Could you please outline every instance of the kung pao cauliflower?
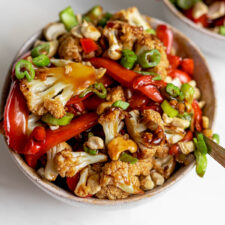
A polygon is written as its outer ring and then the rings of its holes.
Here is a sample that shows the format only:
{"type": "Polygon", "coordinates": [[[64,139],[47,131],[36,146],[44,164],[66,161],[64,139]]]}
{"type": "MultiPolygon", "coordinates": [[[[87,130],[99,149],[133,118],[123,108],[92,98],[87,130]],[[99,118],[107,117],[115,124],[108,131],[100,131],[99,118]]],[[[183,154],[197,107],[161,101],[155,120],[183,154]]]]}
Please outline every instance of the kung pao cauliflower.
{"type": "Polygon", "coordinates": [[[75,15],[71,6],[60,12],[60,22],[47,24],[43,32],[43,40],[36,41],[32,50],[18,61],[13,72],[15,80],[6,105],[4,123],[5,135],[9,146],[18,153],[23,155],[28,165],[36,170],[41,177],[61,187],[68,187],[67,190],[80,197],[85,198],[89,197],[113,200],[126,198],[132,195],[142,194],[164,184],[177,169],[192,162],[196,158],[198,175],[203,176],[207,165],[207,148],[202,134],[218,141],[218,135],[213,135],[208,117],[202,115],[201,107],[205,104],[200,99],[201,95],[200,91],[196,86],[196,82],[191,78],[194,72],[194,61],[190,58],[182,58],[175,55],[172,41],[164,41],[171,38],[172,32],[166,25],[160,25],[155,29],[151,27],[147,19],[141,15],[135,6],[112,14],[103,11],[102,7],[96,6],[83,15],[75,15]]]}

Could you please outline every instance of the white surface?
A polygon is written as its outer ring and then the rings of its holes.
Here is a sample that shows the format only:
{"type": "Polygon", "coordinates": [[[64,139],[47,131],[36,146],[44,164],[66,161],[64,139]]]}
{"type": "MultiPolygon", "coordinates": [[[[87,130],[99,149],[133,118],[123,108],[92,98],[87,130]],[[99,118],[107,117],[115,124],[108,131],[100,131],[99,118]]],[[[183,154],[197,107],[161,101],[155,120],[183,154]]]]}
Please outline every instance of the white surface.
{"type": "MultiPolygon", "coordinates": [[[[219,225],[224,223],[225,182],[224,169],[209,157],[208,170],[203,180],[197,177],[194,170],[181,181],[164,194],[154,199],[149,199],[148,203],[137,207],[114,211],[99,209],[81,209],[72,207],[56,200],[46,194],[29,181],[17,168],[7,152],[7,148],[1,136],[0,143],[1,143],[0,158],[0,224],[5,225],[38,225],[42,224],[55,225],[86,224],[90,225],[115,224],[176,224],[188,225],[193,224],[215,224],[219,225]]],[[[110,1],[106,0],[97,1],[89,0],[76,1],[44,0],[33,1],[29,0],[0,0],[0,25],[1,29],[0,36],[0,76],[4,76],[14,55],[23,42],[33,33],[50,21],[56,20],[58,11],[71,4],[76,12],[84,11],[97,2],[105,6],[106,9],[116,10],[131,5],[136,5],[146,14],[163,19],[161,5],[160,1],[154,0],[114,0],[110,1]]],[[[209,56],[207,58],[216,81],[216,85],[218,101],[217,116],[215,126],[215,131],[221,134],[221,144],[225,145],[225,139],[222,134],[225,127],[225,121],[224,117],[225,109],[225,104],[223,99],[225,95],[224,80],[225,63],[209,56]]],[[[0,83],[0,88],[2,88],[2,83],[0,83]]]]}

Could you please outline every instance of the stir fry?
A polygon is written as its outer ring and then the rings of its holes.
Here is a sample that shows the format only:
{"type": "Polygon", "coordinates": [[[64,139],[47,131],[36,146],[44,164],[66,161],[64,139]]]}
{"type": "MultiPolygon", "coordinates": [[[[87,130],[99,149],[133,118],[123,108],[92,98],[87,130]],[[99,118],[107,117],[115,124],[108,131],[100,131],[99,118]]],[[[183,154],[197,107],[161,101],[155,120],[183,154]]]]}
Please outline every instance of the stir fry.
{"type": "Polygon", "coordinates": [[[223,0],[171,0],[172,3],[180,10],[184,13],[184,15],[195,23],[200,25],[201,26],[221,35],[225,36],[225,1],[223,0]]]}
{"type": "Polygon", "coordinates": [[[213,133],[209,126],[209,120],[202,112],[205,102],[201,100],[201,93],[192,77],[194,73],[194,61],[190,58],[182,58],[176,55],[173,46],[173,32],[165,25],[159,25],[156,29],[152,28],[135,6],[112,14],[103,11],[102,6],[95,6],[84,15],[75,14],[70,6],[59,13],[60,21],[48,24],[43,30],[43,38],[35,42],[33,48],[17,61],[12,71],[12,85],[5,108],[4,117],[4,124],[5,136],[9,147],[17,153],[22,155],[29,166],[35,169],[42,178],[52,182],[82,198],[91,197],[102,199],[121,199],[136,194],[141,194],[163,184],[180,166],[190,164],[196,157],[196,171],[199,176],[204,176],[207,165],[207,147],[204,140],[204,135],[219,142],[219,136],[213,133]]]}

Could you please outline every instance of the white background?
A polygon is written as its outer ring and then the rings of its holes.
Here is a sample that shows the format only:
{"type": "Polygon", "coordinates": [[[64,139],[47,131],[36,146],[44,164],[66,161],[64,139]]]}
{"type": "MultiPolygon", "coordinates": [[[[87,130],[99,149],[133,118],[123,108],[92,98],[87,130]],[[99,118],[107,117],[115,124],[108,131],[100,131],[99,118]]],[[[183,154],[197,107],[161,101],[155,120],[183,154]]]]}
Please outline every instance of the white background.
{"type": "MultiPolygon", "coordinates": [[[[151,199],[146,203],[133,208],[128,208],[121,210],[106,210],[97,208],[85,209],[72,207],[56,200],[37,188],[34,184],[29,181],[15,165],[8,153],[6,145],[1,136],[0,143],[0,224],[5,225],[34,225],[47,224],[62,225],[77,224],[81,225],[124,224],[134,225],[141,224],[200,224],[204,225],[213,224],[225,224],[224,220],[225,208],[225,182],[224,169],[209,157],[208,170],[203,180],[197,177],[194,170],[178,183],[165,193],[155,198],[151,199]]],[[[13,58],[18,49],[27,38],[47,23],[51,21],[57,20],[59,11],[68,5],[72,5],[76,12],[82,12],[88,9],[93,5],[98,3],[104,6],[106,10],[117,10],[129,6],[135,5],[144,13],[148,15],[164,19],[161,2],[156,0],[103,0],[99,1],[87,0],[74,1],[58,0],[0,0],[0,76],[4,77],[13,58]]],[[[225,104],[223,99],[225,95],[224,79],[225,63],[220,60],[210,56],[206,56],[213,74],[216,85],[217,98],[218,100],[217,115],[214,128],[216,132],[221,133],[221,144],[225,145],[225,139],[223,135],[223,128],[225,128],[225,104]]],[[[2,82],[0,82],[0,88],[2,88],[2,82]]]]}

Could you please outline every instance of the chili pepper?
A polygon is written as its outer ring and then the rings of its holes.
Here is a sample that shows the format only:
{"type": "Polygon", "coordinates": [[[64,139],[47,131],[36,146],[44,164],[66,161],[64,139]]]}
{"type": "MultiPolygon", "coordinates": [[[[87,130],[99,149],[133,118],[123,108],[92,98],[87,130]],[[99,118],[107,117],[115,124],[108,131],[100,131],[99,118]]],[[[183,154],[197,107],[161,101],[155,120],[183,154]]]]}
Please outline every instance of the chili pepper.
{"type": "Polygon", "coordinates": [[[95,21],[102,16],[103,10],[101,6],[99,5],[97,5],[93,7],[86,13],[85,12],[84,18],[90,22],[92,21],[93,22],[95,21]]]}
{"type": "Polygon", "coordinates": [[[124,67],[128,69],[132,69],[134,65],[137,60],[137,56],[136,55],[133,51],[126,49],[124,50],[122,50],[122,57],[120,61],[120,64],[124,67]]]}
{"type": "Polygon", "coordinates": [[[61,21],[65,26],[68,31],[72,29],[74,26],[78,25],[78,21],[76,15],[75,15],[71,6],[70,6],[66,8],[59,13],[59,16],[61,21]]]}
{"type": "Polygon", "coordinates": [[[104,100],[95,95],[93,96],[92,96],[84,100],[83,102],[85,110],[92,111],[96,111],[97,107],[102,103],[104,102],[104,100]]]}
{"type": "Polygon", "coordinates": [[[149,101],[148,97],[138,92],[137,92],[135,93],[134,93],[129,101],[130,107],[133,109],[137,109],[142,107],[146,105],[147,105],[147,104],[149,101]]]}
{"type": "Polygon", "coordinates": [[[203,177],[206,171],[207,165],[207,156],[204,154],[200,154],[202,153],[197,150],[196,151],[195,149],[194,154],[196,158],[196,173],[201,177],[203,177]]]}
{"type": "Polygon", "coordinates": [[[213,141],[217,143],[218,145],[220,142],[220,136],[217,134],[213,134],[213,138],[212,136],[213,141]]]}
{"type": "Polygon", "coordinates": [[[189,58],[186,58],[181,61],[181,66],[182,70],[190,75],[193,75],[194,71],[194,63],[193,59],[189,58]]]}
{"type": "Polygon", "coordinates": [[[83,148],[85,152],[91,155],[96,155],[97,154],[97,150],[95,150],[91,149],[84,145],[83,144],[83,148]]]}
{"type": "Polygon", "coordinates": [[[160,53],[157,49],[155,49],[151,50],[145,51],[138,56],[138,63],[140,64],[142,68],[146,69],[151,68],[157,66],[160,62],[161,58],[161,54],[160,53]]]}
{"type": "Polygon", "coordinates": [[[6,105],[4,111],[4,128],[6,140],[10,148],[14,150],[16,152],[20,154],[24,154],[24,143],[26,143],[27,139],[27,124],[29,113],[27,106],[26,101],[23,95],[20,90],[19,83],[16,81],[12,83],[11,89],[7,99],[6,105]]]}
{"type": "Polygon", "coordinates": [[[178,79],[182,82],[180,83],[189,83],[187,82],[191,81],[191,79],[189,75],[185,72],[178,69],[173,69],[175,70],[172,70],[167,74],[173,78],[180,78],[178,79]]]}
{"type": "Polygon", "coordinates": [[[50,60],[49,57],[43,54],[38,56],[34,58],[33,57],[32,63],[33,61],[33,64],[39,67],[44,67],[49,65],[50,64],[50,60]]]}
{"type": "Polygon", "coordinates": [[[177,144],[175,144],[171,146],[168,153],[171,155],[175,155],[179,153],[179,145],[177,144]]]}
{"type": "Polygon", "coordinates": [[[47,113],[48,114],[43,115],[41,119],[44,122],[51,125],[55,125],[64,126],[70,123],[74,116],[74,114],[70,113],[68,113],[64,116],[62,118],[58,119],[52,116],[51,114],[47,113]]]}
{"type": "Polygon", "coordinates": [[[182,60],[181,61],[181,57],[174,55],[168,54],[167,57],[169,61],[170,65],[172,69],[177,69],[180,64],[182,60]]]}
{"type": "Polygon", "coordinates": [[[80,174],[78,173],[76,174],[72,177],[68,177],[66,178],[66,182],[70,191],[71,191],[73,194],[75,189],[77,185],[77,184],[79,181],[80,174]]]}
{"type": "Polygon", "coordinates": [[[172,48],[173,42],[173,34],[171,30],[165,25],[159,25],[156,29],[156,35],[164,45],[167,49],[167,54],[170,54],[172,48]]]}
{"type": "Polygon", "coordinates": [[[46,43],[42,44],[38,46],[33,49],[32,48],[31,54],[32,58],[34,58],[43,54],[47,55],[49,53],[50,49],[50,45],[49,43],[46,43]]]}
{"type": "Polygon", "coordinates": [[[97,83],[97,82],[92,86],[91,86],[81,93],[79,97],[83,98],[86,95],[91,92],[95,93],[98,97],[103,99],[106,98],[107,94],[107,90],[106,89],[102,83],[97,83]]]}
{"type": "Polygon", "coordinates": [[[81,38],[80,41],[82,48],[86,54],[87,54],[94,51],[98,49],[98,46],[92,39],[88,38],[81,38]]]}
{"type": "Polygon", "coordinates": [[[152,35],[156,35],[156,31],[154,29],[150,28],[148,29],[146,29],[145,32],[152,35]]]}
{"type": "Polygon", "coordinates": [[[169,117],[173,117],[172,118],[177,116],[179,112],[171,106],[167,100],[164,100],[162,104],[161,103],[161,107],[165,114],[166,113],[169,117]]]}
{"type": "Polygon", "coordinates": [[[166,92],[169,94],[171,95],[169,96],[176,97],[180,95],[180,89],[176,86],[171,83],[168,83],[166,87],[166,92]]]}
{"type": "Polygon", "coordinates": [[[213,21],[213,23],[214,27],[223,26],[224,25],[225,17],[224,15],[223,17],[221,17],[213,21]]]}
{"type": "Polygon", "coordinates": [[[127,162],[131,164],[134,164],[138,162],[138,159],[124,152],[120,155],[120,159],[119,157],[120,161],[127,162]]]}
{"type": "Polygon", "coordinates": [[[208,151],[207,146],[205,142],[204,137],[202,133],[198,133],[197,136],[197,143],[195,140],[195,144],[198,151],[200,151],[201,154],[207,154],[208,151]]]}
{"type": "Polygon", "coordinates": [[[35,76],[35,72],[33,66],[29,61],[22,59],[16,63],[15,70],[15,74],[18,80],[19,79],[23,79],[25,76],[28,81],[32,81],[33,80],[35,76]]]}
{"type": "Polygon", "coordinates": [[[182,94],[183,92],[184,98],[184,99],[188,101],[190,103],[192,103],[194,96],[195,91],[193,87],[189,84],[188,83],[184,83],[183,85],[182,83],[181,90],[182,94]]]}
{"type": "Polygon", "coordinates": [[[109,21],[112,16],[112,14],[108,12],[106,12],[103,17],[99,20],[98,25],[98,26],[105,27],[108,21],[108,19],[109,21]]]}
{"type": "Polygon", "coordinates": [[[201,132],[202,130],[202,111],[198,104],[198,103],[195,99],[192,104],[192,105],[194,112],[194,121],[195,127],[198,132],[201,132]]]}
{"type": "Polygon", "coordinates": [[[112,104],[112,107],[117,107],[122,109],[125,110],[129,107],[129,103],[121,100],[119,100],[115,102],[112,104]]]}
{"type": "Polygon", "coordinates": [[[107,74],[113,78],[115,80],[121,84],[126,87],[131,88],[133,87],[133,79],[140,75],[137,74],[137,73],[131,70],[128,70],[126,69],[116,62],[112,60],[105,58],[91,58],[89,61],[91,62],[93,66],[98,67],[96,68],[102,67],[107,69],[107,74]]]}
{"type": "Polygon", "coordinates": [[[153,85],[159,88],[165,87],[167,84],[163,81],[157,81],[153,80],[153,77],[151,76],[139,76],[135,78],[133,82],[133,88],[136,89],[139,87],[140,87],[148,85],[153,85]]]}
{"type": "Polygon", "coordinates": [[[71,121],[71,123],[65,126],[62,126],[55,130],[46,129],[46,138],[43,142],[39,142],[34,139],[33,136],[32,132],[24,148],[24,153],[29,154],[36,156],[40,156],[39,157],[44,154],[51,148],[60,143],[64,141],[66,141],[73,137],[90,128],[97,124],[97,121],[98,117],[96,113],[87,113],[77,117],[71,121]]]}
{"type": "Polygon", "coordinates": [[[37,127],[36,126],[32,132],[32,135],[36,141],[44,141],[46,137],[46,132],[44,127],[38,126],[37,127]]]}

